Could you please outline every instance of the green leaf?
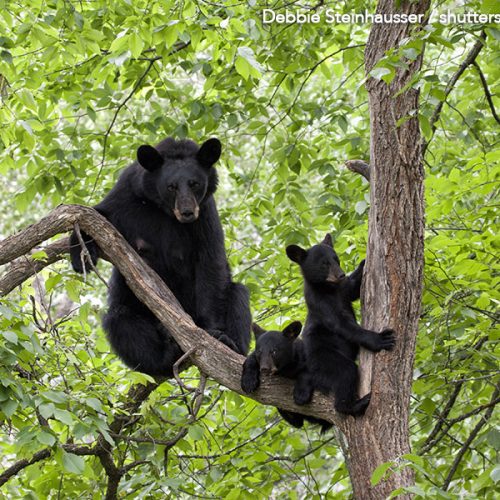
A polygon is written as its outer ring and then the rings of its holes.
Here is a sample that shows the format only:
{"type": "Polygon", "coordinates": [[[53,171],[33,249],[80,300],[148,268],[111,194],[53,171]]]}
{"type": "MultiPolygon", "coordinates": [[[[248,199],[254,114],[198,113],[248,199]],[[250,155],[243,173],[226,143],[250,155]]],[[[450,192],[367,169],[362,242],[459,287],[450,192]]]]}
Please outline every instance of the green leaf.
{"type": "Polygon", "coordinates": [[[14,400],[8,400],[0,403],[0,408],[6,418],[10,418],[15,412],[18,406],[18,402],[14,400]]]}
{"type": "Polygon", "coordinates": [[[387,474],[390,469],[394,466],[394,462],[393,461],[389,461],[381,464],[373,471],[371,478],[371,484],[372,486],[376,486],[387,474]]]}
{"type": "Polygon", "coordinates": [[[55,436],[51,433],[43,430],[42,431],[38,433],[36,437],[37,437],[38,442],[44,445],[51,446],[55,444],[56,440],[55,436]]]}
{"type": "Polygon", "coordinates": [[[238,56],[235,61],[235,67],[237,72],[247,81],[250,75],[251,66],[250,65],[246,59],[240,56],[238,56]]]}
{"type": "Polygon", "coordinates": [[[62,452],[62,464],[65,470],[68,472],[76,474],[82,474],[85,468],[85,463],[83,457],[61,450],[62,452]]]}
{"type": "Polygon", "coordinates": [[[61,409],[55,408],[54,411],[54,418],[63,423],[67,425],[69,425],[73,424],[73,417],[71,413],[69,411],[61,409]]]}
{"type": "Polygon", "coordinates": [[[140,35],[136,33],[132,33],[129,38],[129,46],[133,57],[136,58],[140,56],[144,47],[144,42],[140,36],[140,35]]]}
{"type": "Polygon", "coordinates": [[[17,344],[19,339],[18,340],[18,336],[15,332],[7,330],[2,332],[1,332],[3,337],[10,342],[14,344],[17,344]]]}
{"type": "Polygon", "coordinates": [[[383,77],[387,75],[389,75],[393,72],[388,68],[384,67],[375,67],[377,68],[373,68],[370,72],[370,76],[379,80],[383,77]]]}

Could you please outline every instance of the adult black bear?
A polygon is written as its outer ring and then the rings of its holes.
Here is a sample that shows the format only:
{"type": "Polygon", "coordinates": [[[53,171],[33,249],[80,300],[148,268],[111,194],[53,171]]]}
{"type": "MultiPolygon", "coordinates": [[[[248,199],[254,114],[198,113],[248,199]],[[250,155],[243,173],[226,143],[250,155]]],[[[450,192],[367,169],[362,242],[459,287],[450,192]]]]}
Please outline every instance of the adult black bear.
{"type": "MultiPolygon", "coordinates": [[[[243,366],[241,385],[244,392],[249,393],[254,392],[260,385],[260,374],[274,374],[288,378],[295,379],[303,372],[307,370],[303,341],[298,338],[303,325],[297,320],[288,325],[282,332],[276,331],[265,331],[256,324],[252,326],[256,340],[256,346],[254,352],[248,356],[243,366]]],[[[299,428],[303,426],[304,420],[322,425],[322,432],[331,427],[330,423],[323,420],[289,411],[277,409],[283,418],[292,425],[299,428]]]]}
{"type": "MultiPolygon", "coordinates": [[[[232,282],[224,247],[224,237],[213,195],[217,186],[217,174],[213,165],[221,155],[221,145],[218,139],[209,139],[199,147],[194,141],[167,138],[155,147],[144,145],[138,148],[136,161],[124,170],[116,184],[104,199],[94,208],[111,222],[166,283],[182,306],[198,326],[204,329],[237,352],[246,355],[250,340],[251,319],[248,292],[245,286],[232,282]]],[[[152,313],[134,295],[119,272],[113,268],[108,297],[109,308],[103,319],[103,325],[113,349],[130,368],[152,375],[172,376],[173,366],[182,354],[180,347],[152,313]]],[[[83,272],[80,243],[74,232],[71,237],[71,261],[76,272],[83,272]]],[[[83,238],[95,265],[99,252],[96,243],[84,233],[83,238]]],[[[86,271],[91,268],[87,262],[86,271]]]]}
{"type": "Polygon", "coordinates": [[[310,402],[314,389],[327,393],[333,393],[335,398],[335,408],[342,413],[355,416],[364,414],[370,399],[370,394],[360,399],[357,392],[358,380],[358,369],[356,361],[360,346],[375,352],[393,349],[395,342],[393,329],[383,330],[380,334],[364,329],[357,324],[351,302],[359,298],[364,262],[347,278],[341,268],[339,259],[333,248],[331,236],[327,234],[324,240],[307,251],[296,245],[290,245],[285,249],[289,258],[300,265],[305,285],[305,297],[308,310],[308,314],[303,334],[308,370],[301,373],[294,388],[294,398],[296,403],[301,405],[310,402]]]}

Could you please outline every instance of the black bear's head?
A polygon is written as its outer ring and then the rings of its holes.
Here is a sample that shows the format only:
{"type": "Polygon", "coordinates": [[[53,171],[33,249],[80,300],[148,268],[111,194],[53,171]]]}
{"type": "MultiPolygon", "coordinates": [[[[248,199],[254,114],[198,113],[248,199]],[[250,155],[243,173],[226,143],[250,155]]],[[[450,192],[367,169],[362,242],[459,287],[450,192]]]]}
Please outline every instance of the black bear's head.
{"type": "Polygon", "coordinates": [[[259,362],[261,373],[275,373],[280,371],[289,365],[294,362],[294,354],[293,345],[300,333],[302,325],[299,321],[294,321],[281,331],[265,331],[255,324],[252,327],[257,340],[256,344],[255,352],[259,362]]]}
{"type": "Polygon", "coordinates": [[[326,283],[335,285],[341,282],[345,278],[345,274],[340,265],[339,258],[334,250],[331,235],[327,234],[323,241],[306,251],[297,245],[291,245],[286,248],[287,256],[293,261],[299,264],[304,277],[309,282],[315,284],[322,284],[326,283]]]}
{"type": "Polygon", "coordinates": [[[167,213],[175,217],[180,223],[191,223],[198,219],[201,205],[210,195],[214,193],[217,185],[217,174],[213,166],[221,156],[221,142],[215,138],[210,139],[203,143],[200,148],[194,141],[184,140],[177,141],[170,138],[161,142],[156,148],[148,145],[143,145],[138,148],[137,157],[138,163],[144,169],[143,182],[144,194],[167,213]]]}

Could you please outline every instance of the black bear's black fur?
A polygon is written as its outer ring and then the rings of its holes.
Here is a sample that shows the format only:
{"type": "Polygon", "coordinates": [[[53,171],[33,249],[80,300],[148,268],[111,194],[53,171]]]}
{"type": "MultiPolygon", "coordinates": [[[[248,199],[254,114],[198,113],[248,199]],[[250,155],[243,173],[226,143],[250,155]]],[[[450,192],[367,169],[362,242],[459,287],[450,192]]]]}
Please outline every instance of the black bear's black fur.
{"type": "MultiPolygon", "coordinates": [[[[282,332],[276,331],[265,331],[254,323],[253,328],[256,339],[256,346],[254,352],[248,356],[243,366],[241,385],[244,392],[250,393],[258,389],[260,385],[260,373],[274,374],[288,378],[295,379],[307,368],[303,342],[298,337],[302,327],[301,322],[295,321],[288,325],[282,332]]],[[[278,409],[282,417],[289,423],[295,427],[302,428],[304,420],[322,425],[322,432],[331,427],[330,423],[323,420],[289,411],[278,409]]]]}
{"type": "Polygon", "coordinates": [[[301,405],[309,403],[315,389],[327,394],[333,393],[335,400],[335,409],[341,413],[356,416],[363,415],[370,401],[370,395],[358,399],[358,369],[356,362],[360,346],[375,352],[393,349],[395,342],[393,330],[387,329],[379,333],[364,329],[357,324],[351,302],[359,298],[364,264],[364,260],[348,278],[341,268],[339,259],[333,248],[331,236],[327,234],[324,240],[307,251],[296,245],[290,245],[285,249],[289,258],[300,265],[305,285],[305,296],[308,312],[306,323],[302,334],[305,350],[308,370],[301,372],[294,389],[294,398],[296,403],[301,405]]]}
{"type": "MultiPolygon", "coordinates": [[[[198,325],[240,354],[246,355],[250,340],[251,320],[248,291],[244,285],[233,283],[224,247],[224,237],[213,195],[217,186],[217,174],[213,165],[220,158],[221,144],[217,139],[210,139],[199,147],[194,141],[167,138],[155,147],[141,145],[137,152],[137,160],[124,170],[116,184],[104,199],[94,208],[111,222],[125,238],[166,283],[182,306],[198,325]]],[[[130,368],[152,375],[172,376],[172,367],[182,354],[180,347],[152,313],[134,295],[119,272],[113,268],[108,297],[109,308],[103,319],[103,325],[113,349],[130,368]]],[[[83,272],[80,243],[74,232],[71,237],[71,257],[73,268],[78,272],[83,272]]],[[[88,235],[82,234],[95,265],[99,254],[98,246],[88,235]]],[[[92,267],[86,262],[86,272],[92,267]]]]}

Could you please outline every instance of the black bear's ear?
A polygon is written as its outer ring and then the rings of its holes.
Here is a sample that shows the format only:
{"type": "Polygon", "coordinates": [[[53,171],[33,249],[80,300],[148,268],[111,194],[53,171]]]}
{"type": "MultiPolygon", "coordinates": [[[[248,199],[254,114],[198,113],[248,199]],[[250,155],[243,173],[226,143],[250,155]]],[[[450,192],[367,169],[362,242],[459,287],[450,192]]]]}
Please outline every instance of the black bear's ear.
{"type": "Polygon", "coordinates": [[[302,323],[299,321],[295,321],[291,323],[283,330],[283,335],[288,338],[292,339],[296,339],[299,335],[301,331],[302,327],[302,323]]]}
{"type": "Polygon", "coordinates": [[[252,323],[252,330],[256,339],[266,332],[266,331],[257,324],[256,323],[252,323]]]}
{"type": "Polygon", "coordinates": [[[218,161],[221,155],[221,144],[219,140],[215,138],[211,138],[203,143],[200,148],[196,156],[197,159],[201,165],[208,168],[218,161]]]}
{"type": "Polygon", "coordinates": [[[332,237],[330,233],[327,233],[324,239],[324,240],[320,243],[325,244],[333,248],[333,244],[332,237]]]}
{"type": "Polygon", "coordinates": [[[290,245],[286,247],[286,252],[289,259],[299,264],[301,264],[305,259],[307,255],[307,251],[296,245],[290,245]]]}
{"type": "Polygon", "coordinates": [[[153,147],[148,145],[141,145],[137,151],[137,159],[140,165],[147,170],[152,171],[157,169],[161,167],[163,163],[163,159],[159,152],[153,147]]]}

